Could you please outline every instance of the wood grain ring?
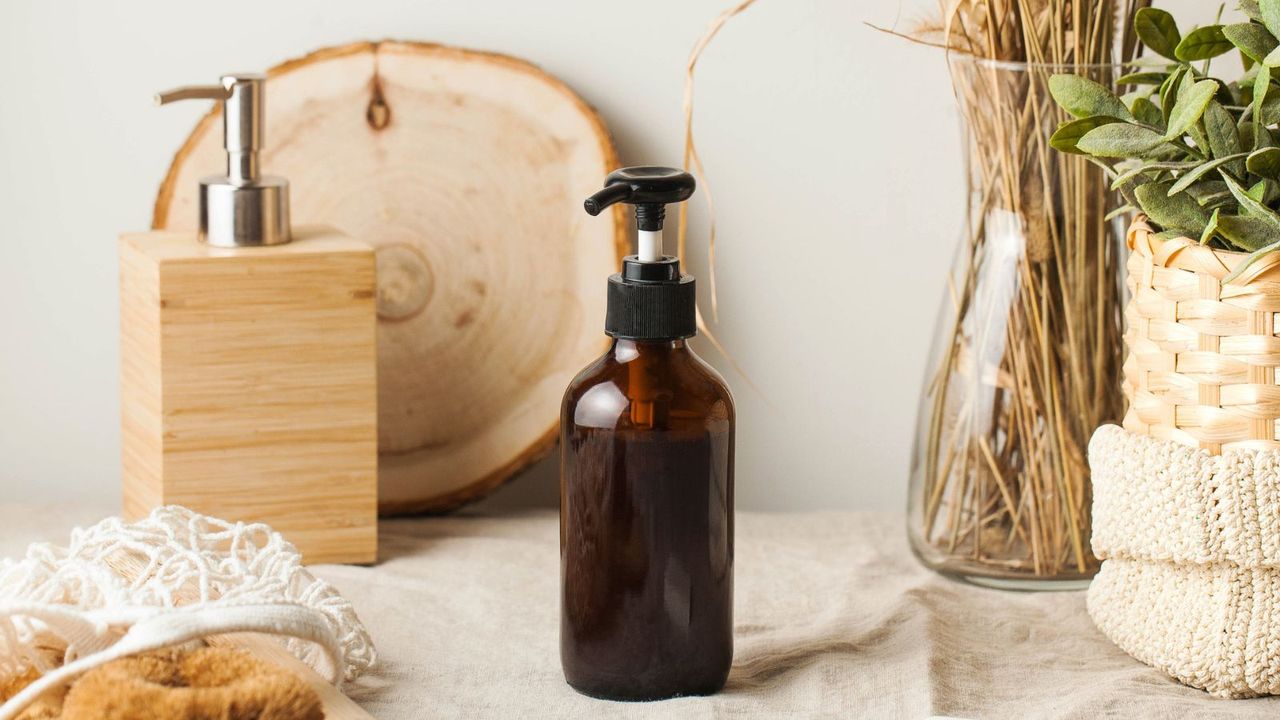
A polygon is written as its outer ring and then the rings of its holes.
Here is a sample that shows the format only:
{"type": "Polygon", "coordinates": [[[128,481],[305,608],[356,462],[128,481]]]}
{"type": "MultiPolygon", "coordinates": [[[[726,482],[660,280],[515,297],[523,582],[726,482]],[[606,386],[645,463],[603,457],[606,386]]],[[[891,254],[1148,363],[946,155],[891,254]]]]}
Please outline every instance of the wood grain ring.
{"type": "MultiPolygon", "coordinates": [[[[628,244],[623,210],[593,220],[582,213],[581,202],[619,162],[610,137],[600,117],[563,83],[526,62],[500,55],[417,42],[363,42],[320,50],[269,70],[264,169],[291,179],[294,223],[332,225],[376,246],[388,283],[380,286],[379,361],[379,509],[384,514],[447,511],[485,495],[545,455],[556,443],[560,394],[574,373],[602,351],[605,278],[616,270],[628,244]]],[[[223,172],[220,113],[215,109],[201,120],[176,155],[155,200],[153,228],[190,230],[196,224],[197,178],[223,172]]]]}

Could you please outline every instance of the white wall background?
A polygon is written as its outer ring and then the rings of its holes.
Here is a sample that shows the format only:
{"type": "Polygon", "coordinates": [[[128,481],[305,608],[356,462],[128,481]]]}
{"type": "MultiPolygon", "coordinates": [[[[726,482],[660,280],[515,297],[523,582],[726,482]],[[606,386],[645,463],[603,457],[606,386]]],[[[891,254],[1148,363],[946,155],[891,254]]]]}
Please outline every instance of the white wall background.
{"type": "MultiPolygon", "coordinates": [[[[225,71],[261,69],[321,46],[388,37],[439,42],[518,55],[561,77],[604,115],[626,163],[679,164],[682,146],[681,83],[689,48],[730,0],[538,0],[460,0],[136,2],[5,0],[0,5],[0,499],[62,500],[116,506],[119,486],[117,233],[147,228],[154,194],[172,156],[205,107],[197,102],[156,111],[149,98],[160,88],[212,80],[225,71]]],[[[738,507],[745,510],[896,509],[903,506],[919,386],[937,304],[962,215],[958,133],[941,53],[867,29],[863,21],[904,28],[935,4],[926,0],[761,0],[725,29],[699,65],[696,129],[718,208],[720,319],[713,329],[761,391],[755,392],[704,344],[697,345],[734,385],[739,406],[738,507]]],[[[554,457],[499,492],[489,507],[556,503],[554,457]]],[[[696,205],[691,271],[705,278],[704,207],[696,205]]],[[[1186,18],[1209,20],[1217,3],[1180,0],[1159,3],[1186,18]]]]}

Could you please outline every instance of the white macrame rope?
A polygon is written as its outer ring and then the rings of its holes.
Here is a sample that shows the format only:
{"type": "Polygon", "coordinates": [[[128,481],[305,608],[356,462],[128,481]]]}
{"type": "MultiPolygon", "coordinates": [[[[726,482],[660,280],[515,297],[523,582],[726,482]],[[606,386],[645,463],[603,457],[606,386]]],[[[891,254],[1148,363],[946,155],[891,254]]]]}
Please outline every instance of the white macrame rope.
{"type": "Polygon", "coordinates": [[[228,624],[249,623],[253,630],[285,636],[284,645],[300,660],[338,680],[355,678],[373,665],[377,658],[370,637],[348,601],[302,566],[300,553],[279,534],[262,524],[228,523],[174,505],[157,509],[136,524],[111,517],[89,528],[73,530],[67,547],[33,543],[22,560],[0,560],[0,683],[34,669],[47,677],[63,666],[131,652],[124,638],[143,638],[148,647],[164,636],[148,631],[135,636],[132,629],[143,625],[185,638],[174,643],[223,632],[228,624]],[[246,611],[263,614],[261,623],[245,621],[246,611]]]}

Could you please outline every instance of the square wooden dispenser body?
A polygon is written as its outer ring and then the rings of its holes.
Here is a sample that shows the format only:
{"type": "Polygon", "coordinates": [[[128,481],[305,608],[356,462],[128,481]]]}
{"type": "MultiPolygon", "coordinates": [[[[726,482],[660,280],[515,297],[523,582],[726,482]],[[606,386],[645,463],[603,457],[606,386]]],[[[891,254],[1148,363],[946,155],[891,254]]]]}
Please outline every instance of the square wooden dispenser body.
{"type": "Polygon", "coordinates": [[[279,246],[225,249],[201,244],[193,233],[160,231],[122,236],[120,248],[122,380],[123,510],[128,519],[138,519],[159,505],[178,504],[225,520],[267,523],[297,546],[307,562],[369,563],[376,560],[377,520],[377,462],[375,258],[371,247],[327,228],[295,228],[293,242],[279,246]]]}

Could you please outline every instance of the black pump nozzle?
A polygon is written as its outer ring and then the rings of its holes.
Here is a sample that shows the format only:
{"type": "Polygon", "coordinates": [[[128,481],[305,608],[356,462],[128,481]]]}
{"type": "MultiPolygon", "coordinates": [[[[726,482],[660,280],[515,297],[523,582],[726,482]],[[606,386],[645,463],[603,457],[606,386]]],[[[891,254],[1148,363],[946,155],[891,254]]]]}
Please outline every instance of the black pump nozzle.
{"type": "Polygon", "coordinates": [[[696,187],[695,179],[689,173],[672,168],[653,166],[642,166],[618,169],[606,177],[604,188],[593,195],[584,202],[584,209],[594,217],[611,205],[622,201],[634,205],[638,230],[651,232],[662,230],[666,204],[684,201],[691,197],[696,187]]]}
{"type": "Polygon", "coordinates": [[[695,178],[687,172],[671,168],[652,166],[621,168],[606,176],[605,187],[583,202],[585,209],[593,217],[620,201],[634,205],[639,232],[639,253],[624,258],[622,272],[609,277],[605,330],[609,336],[642,341],[665,341],[690,337],[696,334],[696,294],[694,277],[680,272],[680,259],[662,254],[662,231],[666,204],[689,200],[696,187],[695,178]]]}

